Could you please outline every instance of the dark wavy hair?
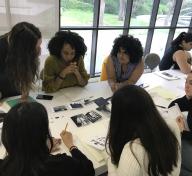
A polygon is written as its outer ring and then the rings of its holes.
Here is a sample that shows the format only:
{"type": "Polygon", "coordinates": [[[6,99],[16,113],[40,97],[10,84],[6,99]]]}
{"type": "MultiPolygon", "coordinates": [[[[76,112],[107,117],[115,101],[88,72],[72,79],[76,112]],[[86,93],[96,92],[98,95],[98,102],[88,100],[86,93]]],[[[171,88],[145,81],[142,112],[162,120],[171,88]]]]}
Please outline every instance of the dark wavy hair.
{"type": "Polygon", "coordinates": [[[139,138],[143,147],[144,147],[147,153],[149,161],[148,170],[148,174],[151,176],[157,176],[160,174],[166,176],[173,170],[173,167],[177,165],[179,145],[177,139],[161,116],[156,108],[152,99],[148,93],[143,89],[137,86],[133,85],[129,85],[120,89],[115,92],[112,98],[112,108],[108,134],[107,138],[106,147],[108,142],[112,161],[116,166],[118,166],[121,154],[124,147],[126,143],[130,142],[130,146],[133,154],[137,160],[137,158],[132,149],[133,141],[137,138],[139,138]]]}
{"type": "Polygon", "coordinates": [[[79,60],[81,56],[85,57],[84,56],[87,50],[87,48],[84,42],[84,39],[76,33],[75,32],[67,31],[58,31],[53,38],[49,41],[48,46],[48,47],[50,54],[55,56],[60,59],[61,57],[61,51],[64,45],[65,44],[69,44],[74,50],[75,48],[75,56],[74,60],[77,61],[79,60]]]}
{"type": "Polygon", "coordinates": [[[32,83],[35,83],[35,78],[38,74],[38,63],[39,65],[38,59],[39,51],[36,50],[36,45],[38,41],[41,37],[41,33],[39,29],[37,27],[30,23],[26,22],[21,22],[17,24],[16,24],[9,33],[8,36],[9,46],[8,51],[8,55],[6,59],[6,69],[11,81],[13,81],[18,89],[18,90],[22,91],[27,92],[31,89],[32,83]]]}
{"type": "Polygon", "coordinates": [[[114,44],[111,52],[111,56],[117,57],[117,53],[119,52],[120,48],[124,49],[126,53],[130,56],[130,62],[133,63],[139,63],[143,55],[143,49],[140,41],[139,40],[139,39],[132,37],[134,36],[128,35],[120,35],[119,37],[114,40],[114,44]]]}
{"type": "Polygon", "coordinates": [[[51,149],[48,148],[47,143],[48,138],[51,144],[52,149],[53,143],[49,130],[49,125],[47,112],[43,105],[36,102],[32,102],[30,103],[26,102],[18,104],[11,109],[6,115],[4,119],[2,133],[2,142],[6,149],[7,155],[2,162],[0,169],[0,176],[22,176],[26,175],[31,176],[37,176],[40,171],[43,171],[44,167],[44,162],[50,154],[51,149]]]}
{"type": "Polygon", "coordinates": [[[188,32],[189,33],[183,32],[181,32],[176,39],[172,41],[171,45],[174,47],[180,46],[179,45],[182,43],[183,39],[186,43],[191,42],[192,42],[192,33],[188,32]]]}

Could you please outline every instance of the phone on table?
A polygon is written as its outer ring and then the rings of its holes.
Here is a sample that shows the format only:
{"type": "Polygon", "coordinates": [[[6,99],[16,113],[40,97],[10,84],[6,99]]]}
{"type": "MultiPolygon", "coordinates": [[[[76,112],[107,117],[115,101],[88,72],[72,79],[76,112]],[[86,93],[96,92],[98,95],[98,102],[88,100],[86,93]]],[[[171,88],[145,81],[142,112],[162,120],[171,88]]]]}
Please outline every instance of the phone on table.
{"type": "Polygon", "coordinates": [[[172,77],[174,76],[166,72],[162,72],[162,74],[168,77],[172,77]]]}
{"type": "Polygon", "coordinates": [[[37,99],[48,100],[52,100],[53,98],[53,96],[51,95],[38,94],[36,98],[37,99]]]}

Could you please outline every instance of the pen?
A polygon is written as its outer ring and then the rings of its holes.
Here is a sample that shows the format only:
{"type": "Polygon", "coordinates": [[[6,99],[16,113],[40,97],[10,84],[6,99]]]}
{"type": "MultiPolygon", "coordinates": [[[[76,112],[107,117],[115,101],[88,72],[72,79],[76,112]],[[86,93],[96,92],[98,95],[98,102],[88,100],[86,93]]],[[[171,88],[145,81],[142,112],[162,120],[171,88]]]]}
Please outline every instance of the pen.
{"type": "Polygon", "coordinates": [[[65,133],[68,125],[68,121],[65,127],[64,132],[65,133]]]}
{"type": "Polygon", "coordinates": [[[165,109],[167,108],[165,106],[157,105],[155,106],[165,109]]]}

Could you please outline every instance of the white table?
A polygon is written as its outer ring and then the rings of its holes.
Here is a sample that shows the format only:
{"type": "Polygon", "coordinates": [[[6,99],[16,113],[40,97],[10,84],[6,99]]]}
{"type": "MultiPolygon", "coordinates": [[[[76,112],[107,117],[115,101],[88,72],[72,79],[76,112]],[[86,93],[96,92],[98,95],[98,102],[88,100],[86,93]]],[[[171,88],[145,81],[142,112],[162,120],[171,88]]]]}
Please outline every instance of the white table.
{"type": "MultiPolygon", "coordinates": [[[[52,94],[54,97],[52,101],[44,100],[38,100],[38,102],[42,103],[46,108],[48,112],[51,132],[54,137],[59,137],[60,132],[65,128],[66,123],[70,124],[69,125],[67,130],[72,132],[74,136],[74,142],[85,155],[93,162],[96,173],[98,175],[107,171],[106,163],[105,159],[101,160],[102,158],[106,158],[107,156],[106,152],[97,151],[97,150],[89,146],[85,143],[86,139],[90,138],[91,136],[102,135],[106,135],[107,133],[110,114],[99,112],[98,113],[102,115],[102,119],[92,124],[82,127],[77,127],[70,118],[72,116],[81,113],[85,113],[91,110],[95,110],[97,106],[93,103],[85,106],[84,108],[75,110],[69,110],[61,112],[55,113],[53,112],[52,107],[69,103],[73,101],[92,96],[92,100],[99,97],[107,98],[113,95],[108,85],[107,81],[100,82],[90,83],[84,88],[78,87],[73,87],[64,89],[52,94]]],[[[153,73],[149,73],[143,74],[141,78],[137,84],[144,83],[150,85],[146,89],[147,91],[156,86],[160,86],[175,93],[178,97],[184,95],[184,86],[186,75],[185,75],[178,71],[170,70],[169,73],[176,75],[181,79],[170,81],[168,81],[158,76],[153,73]]],[[[153,97],[156,104],[164,106],[168,106],[171,100],[164,100],[157,96],[153,97]]],[[[65,152],[69,153],[63,143],[61,147],[61,152],[65,152]]],[[[37,94],[43,92],[32,92],[30,95],[35,98],[37,94]]],[[[0,151],[0,156],[3,157],[3,153],[4,151],[1,146],[0,151]]],[[[161,108],[157,108],[160,110],[161,112],[161,108]]]]}

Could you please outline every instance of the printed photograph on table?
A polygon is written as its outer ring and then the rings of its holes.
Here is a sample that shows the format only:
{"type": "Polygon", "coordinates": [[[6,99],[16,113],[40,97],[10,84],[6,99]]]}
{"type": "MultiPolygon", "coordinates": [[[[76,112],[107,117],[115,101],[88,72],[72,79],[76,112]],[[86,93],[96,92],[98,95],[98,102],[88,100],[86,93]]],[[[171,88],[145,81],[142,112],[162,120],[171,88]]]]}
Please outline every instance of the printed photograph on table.
{"type": "Polygon", "coordinates": [[[95,104],[97,104],[99,106],[103,106],[109,104],[106,99],[102,98],[104,97],[100,97],[94,100],[95,104]]]}
{"type": "Polygon", "coordinates": [[[89,121],[93,123],[97,121],[102,118],[102,116],[96,112],[95,111],[91,111],[87,113],[86,112],[86,116],[89,121]]]}
{"type": "Polygon", "coordinates": [[[87,144],[99,150],[104,150],[105,149],[105,145],[106,137],[102,136],[95,136],[93,137],[87,141],[87,144]]]}
{"type": "Polygon", "coordinates": [[[83,108],[83,105],[80,103],[70,103],[70,109],[74,109],[83,108]]]}
{"type": "Polygon", "coordinates": [[[95,123],[97,121],[102,118],[102,116],[96,112],[94,111],[89,111],[91,112],[87,112],[84,116],[84,114],[79,114],[71,117],[71,118],[76,125],[78,127],[79,127],[89,124],[91,121],[91,123],[95,123]]]}
{"type": "Polygon", "coordinates": [[[80,114],[76,115],[71,117],[71,118],[78,128],[79,127],[84,126],[90,123],[90,122],[87,117],[83,114],[80,114]]]}
{"type": "Polygon", "coordinates": [[[59,106],[53,107],[53,111],[55,112],[66,111],[68,109],[67,106],[63,105],[61,106],[59,106]]]}

